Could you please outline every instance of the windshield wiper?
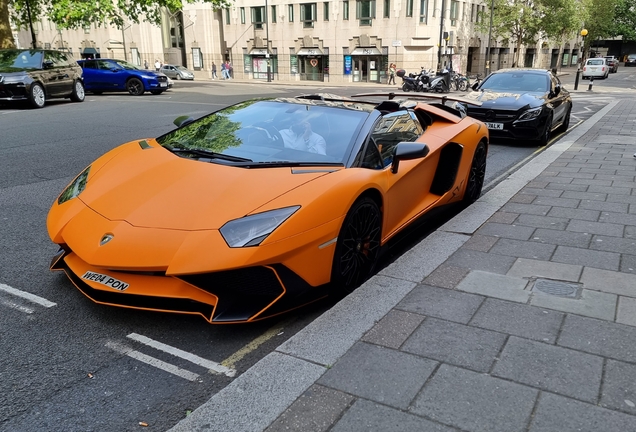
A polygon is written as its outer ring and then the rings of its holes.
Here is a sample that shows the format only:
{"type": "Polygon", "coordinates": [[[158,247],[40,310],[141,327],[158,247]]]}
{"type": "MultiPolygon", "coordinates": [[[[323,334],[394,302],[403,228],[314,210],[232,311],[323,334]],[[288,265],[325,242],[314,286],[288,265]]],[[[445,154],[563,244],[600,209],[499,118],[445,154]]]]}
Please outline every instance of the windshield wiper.
{"type": "MultiPolygon", "coordinates": [[[[244,165],[250,168],[269,167],[267,168],[276,167],[310,167],[333,166],[344,166],[344,164],[340,162],[312,162],[290,161],[265,161],[249,164],[244,165]]],[[[243,166],[243,164],[240,165],[243,166]]]]}
{"type": "Polygon", "coordinates": [[[208,158],[219,159],[234,162],[252,162],[251,159],[228,155],[207,150],[201,149],[189,149],[178,147],[171,147],[167,148],[172,152],[177,153],[185,153],[208,158]]]}

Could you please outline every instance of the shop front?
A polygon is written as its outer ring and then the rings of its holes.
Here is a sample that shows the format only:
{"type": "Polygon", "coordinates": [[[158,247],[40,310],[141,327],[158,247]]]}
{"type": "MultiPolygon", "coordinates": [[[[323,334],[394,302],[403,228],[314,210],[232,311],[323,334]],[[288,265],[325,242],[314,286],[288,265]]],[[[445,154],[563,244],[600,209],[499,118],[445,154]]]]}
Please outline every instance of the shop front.
{"type": "Polygon", "coordinates": [[[273,49],[271,53],[268,54],[266,48],[255,48],[250,51],[248,55],[244,55],[244,72],[247,76],[251,76],[253,79],[268,80],[268,63],[270,70],[270,79],[273,80],[278,71],[277,50],[273,49]]]}
{"type": "Polygon", "coordinates": [[[362,48],[355,48],[348,56],[345,56],[345,65],[350,62],[351,66],[352,82],[384,82],[387,66],[385,63],[387,56],[383,56],[380,50],[375,47],[362,48]]]}
{"type": "Polygon", "coordinates": [[[328,53],[324,53],[320,48],[302,48],[296,53],[298,65],[298,72],[300,76],[300,80],[315,81],[324,81],[326,72],[328,75],[328,53]]]}

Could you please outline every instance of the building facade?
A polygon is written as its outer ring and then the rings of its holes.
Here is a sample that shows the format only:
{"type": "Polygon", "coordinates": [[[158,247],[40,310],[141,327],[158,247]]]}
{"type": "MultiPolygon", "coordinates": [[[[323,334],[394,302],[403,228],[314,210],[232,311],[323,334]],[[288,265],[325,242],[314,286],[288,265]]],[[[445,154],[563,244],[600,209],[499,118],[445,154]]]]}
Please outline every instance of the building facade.
{"type": "MultiPolygon", "coordinates": [[[[398,68],[409,72],[450,67],[463,73],[482,73],[514,66],[515,49],[502,44],[493,38],[489,46],[486,36],[479,32],[476,25],[486,7],[480,0],[341,0],[308,2],[304,0],[238,0],[228,9],[214,10],[210,4],[202,3],[185,4],[184,9],[172,14],[164,11],[160,27],[148,23],[126,24],[121,28],[95,25],[79,30],[59,30],[49,21],[36,23],[38,46],[71,51],[77,57],[106,57],[123,59],[142,67],[147,63],[151,69],[155,62],[183,65],[194,71],[199,79],[211,77],[211,66],[214,61],[220,77],[221,62],[230,61],[233,78],[256,80],[370,83],[387,83],[388,63],[396,63],[398,68]]],[[[575,65],[580,55],[580,40],[573,40],[561,46],[551,46],[548,41],[536,46],[523,47],[519,57],[519,66],[550,68],[575,65]]],[[[21,30],[16,32],[19,47],[31,46],[30,31],[21,30]]]]}

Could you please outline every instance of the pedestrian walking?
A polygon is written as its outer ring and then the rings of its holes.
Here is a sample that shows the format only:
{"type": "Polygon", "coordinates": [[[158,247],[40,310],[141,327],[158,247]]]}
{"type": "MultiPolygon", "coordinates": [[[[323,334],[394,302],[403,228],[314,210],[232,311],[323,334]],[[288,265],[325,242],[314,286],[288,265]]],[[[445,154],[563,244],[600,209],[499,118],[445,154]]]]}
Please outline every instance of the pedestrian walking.
{"type": "Polygon", "coordinates": [[[227,63],[223,62],[222,61],[221,68],[222,79],[228,79],[227,75],[226,64],[227,63]]]}
{"type": "Polygon", "coordinates": [[[147,60],[144,60],[144,66],[147,71],[149,68],[149,64],[147,60]]]}
{"type": "Polygon", "coordinates": [[[155,68],[156,72],[159,72],[161,68],[162,65],[160,61],[157,59],[155,62],[155,68]]]}
{"type": "Polygon", "coordinates": [[[212,75],[212,80],[218,79],[217,78],[217,67],[215,63],[213,62],[211,67],[212,75]]]}
{"type": "Polygon", "coordinates": [[[395,85],[395,76],[397,71],[396,70],[396,65],[393,63],[391,63],[389,67],[389,74],[388,85],[392,85],[391,84],[395,85]]]}

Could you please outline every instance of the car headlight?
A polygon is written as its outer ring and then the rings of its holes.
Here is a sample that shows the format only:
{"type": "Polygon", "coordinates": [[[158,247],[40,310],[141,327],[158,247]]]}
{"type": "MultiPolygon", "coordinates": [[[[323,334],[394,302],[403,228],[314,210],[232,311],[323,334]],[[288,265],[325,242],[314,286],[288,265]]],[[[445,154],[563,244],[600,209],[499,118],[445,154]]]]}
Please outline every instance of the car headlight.
{"type": "Polygon", "coordinates": [[[147,79],[157,79],[157,76],[147,75],[141,75],[142,78],[147,79]]]}
{"type": "Polygon", "coordinates": [[[529,120],[537,118],[541,113],[543,107],[540,107],[532,109],[526,111],[522,114],[519,116],[519,120],[529,120]]]}
{"type": "Polygon", "coordinates": [[[62,204],[67,201],[78,196],[85,188],[90,169],[91,167],[89,166],[73,180],[73,182],[62,192],[58,198],[58,204],[62,204]]]}
{"type": "Polygon", "coordinates": [[[251,215],[230,221],[223,225],[220,230],[221,234],[229,247],[242,247],[257,246],[270,234],[301,207],[299,206],[294,206],[251,215]]]}

